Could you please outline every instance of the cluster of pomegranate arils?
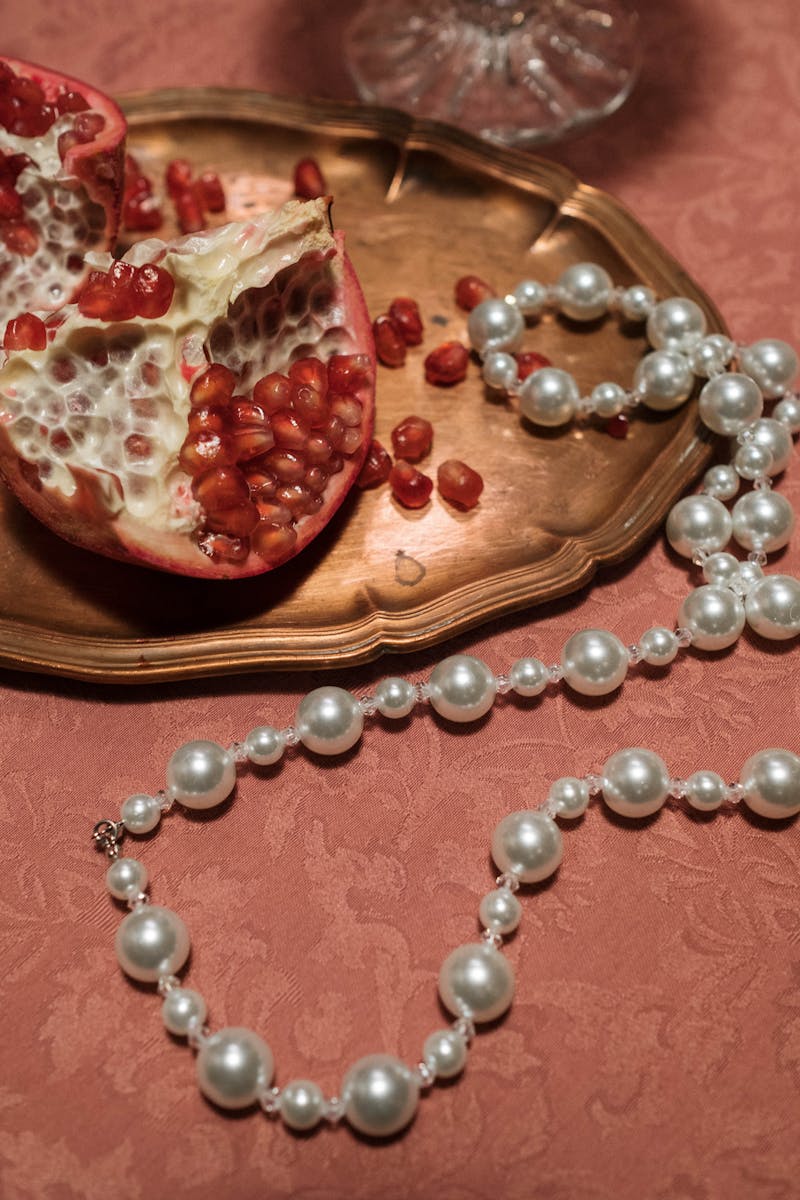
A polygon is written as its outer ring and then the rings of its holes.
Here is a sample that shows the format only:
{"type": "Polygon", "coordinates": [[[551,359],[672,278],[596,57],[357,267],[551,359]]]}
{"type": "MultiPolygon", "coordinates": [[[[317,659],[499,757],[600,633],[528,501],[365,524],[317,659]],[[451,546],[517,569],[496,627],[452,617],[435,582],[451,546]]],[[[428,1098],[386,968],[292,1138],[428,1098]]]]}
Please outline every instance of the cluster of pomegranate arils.
{"type": "Polygon", "coordinates": [[[203,524],[195,536],[200,549],[215,560],[233,563],[245,561],[251,550],[273,565],[292,555],[297,539],[296,524],[322,507],[322,494],[330,477],[343,469],[344,459],[356,453],[363,443],[363,409],[356,392],[371,379],[371,364],[367,355],[333,355],[327,364],[312,356],[292,363],[286,375],[272,371],[256,382],[250,395],[234,395],[238,377],[223,364],[212,364],[192,382],[187,434],[178,457],[182,470],[192,477],[192,494],[204,511],[203,524]]]}
{"type": "MultiPolygon", "coordinates": [[[[206,227],[205,215],[224,212],[226,205],[225,193],[218,174],[210,170],[204,171],[195,179],[193,166],[187,159],[173,159],[168,163],[165,173],[165,186],[175,208],[177,222],[182,234],[197,232],[206,227]]],[[[125,177],[122,216],[123,227],[130,232],[155,231],[163,222],[162,206],[154,191],[152,180],[144,173],[135,157],[129,153],[125,156],[125,177]]]]}
{"type": "MultiPolygon", "coordinates": [[[[18,75],[8,63],[0,61],[0,123],[13,137],[42,138],[57,120],[67,114],[75,114],[71,127],[62,131],[57,138],[57,148],[62,161],[73,145],[91,142],[104,127],[106,122],[102,114],[90,110],[90,105],[81,93],[62,86],[51,101],[47,100],[44,90],[34,79],[18,75]]],[[[28,155],[21,153],[6,155],[0,152],[0,237],[8,251],[24,256],[34,255],[39,245],[37,233],[23,218],[24,213],[22,199],[16,189],[17,178],[32,161],[28,155]]]]}

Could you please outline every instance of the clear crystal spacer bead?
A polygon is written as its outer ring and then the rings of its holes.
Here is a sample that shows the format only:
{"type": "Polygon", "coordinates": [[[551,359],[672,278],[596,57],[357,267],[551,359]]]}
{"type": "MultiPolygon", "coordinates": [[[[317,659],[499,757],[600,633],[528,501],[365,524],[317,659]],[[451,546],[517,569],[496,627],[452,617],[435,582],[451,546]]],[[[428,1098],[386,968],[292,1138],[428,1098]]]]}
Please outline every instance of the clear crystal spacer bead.
{"type": "Polygon", "coordinates": [[[175,803],[175,798],[169,792],[164,789],[160,789],[155,795],[155,799],[159,802],[159,806],[162,814],[170,813],[175,803]]]}
{"type": "Polygon", "coordinates": [[[163,975],[158,979],[157,990],[159,995],[166,996],[172,990],[180,986],[180,981],[178,977],[174,975],[163,975]]]}
{"type": "Polygon", "coordinates": [[[474,1039],[476,1031],[474,1023],[468,1018],[462,1016],[452,1023],[452,1029],[468,1043],[474,1039]]]}
{"type": "Polygon", "coordinates": [[[559,664],[555,664],[547,668],[548,677],[551,682],[556,683],[560,682],[563,679],[564,675],[563,667],[559,664]]]}
{"type": "Polygon", "coordinates": [[[148,904],[149,903],[149,899],[146,893],[142,891],[134,895],[129,896],[126,901],[128,908],[132,911],[148,904]]]}
{"type": "Polygon", "coordinates": [[[344,1099],[337,1096],[328,1099],[324,1106],[323,1115],[325,1120],[332,1125],[338,1124],[344,1116],[346,1107],[344,1099]]]}
{"type": "Polygon", "coordinates": [[[298,733],[294,726],[290,726],[282,731],[284,742],[286,746],[294,747],[298,745],[300,740],[298,733]]]}
{"type": "Polygon", "coordinates": [[[359,698],[359,706],[364,715],[370,717],[376,714],[378,707],[377,702],[373,696],[370,695],[359,698]]]}
{"type": "Polygon", "coordinates": [[[415,1069],[415,1074],[418,1082],[421,1089],[427,1090],[435,1083],[435,1073],[426,1062],[420,1060],[415,1069]]]}
{"type": "Polygon", "coordinates": [[[702,567],[710,555],[705,549],[699,548],[694,551],[692,558],[692,562],[697,566],[702,567]]]}
{"type": "Polygon", "coordinates": [[[680,648],[686,648],[691,645],[693,638],[692,631],[684,627],[682,627],[675,630],[678,644],[680,648]]]}
{"type": "Polygon", "coordinates": [[[505,888],[511,891],[512,893],[517,891],[520,885],[519,878],[512,872],[504,872],[496,878],[495,883],[498,888],[505,888]]]}
{"type": "Polygon", "coordinates": [[[511,689],[511,681],[508,674],[503,673],[496,676],[496,690],[499,695],[506,695],[511,689]]]}
{"type": "Polygon", "coordinates": [[[682,800],[686,798],[688,791],[686,781],[677,778],[670,781],[670,794],[677,799],[682,800]]]}
{"type": "Polygon", "coordinates": [[[629,660],[630,663],[634,665],[639,664],[642,660],[643,656],[641,648],[638,644],[630,644],[627,648],[629,660]]]}
{"type": "Polygon", "coordinates": [[[266,1115],[270,1116],[274,1116],[278,1115],[280,1108],[280,1102],[281,1090],[277,1087],[271,1087],[263,1090],[259,1095],[259,1104],[266,1115]]]}
{"type": "Polygon", "coordinates": [[[483,941],[498,949],[503,946],[503,938],[500,933],[487,928],[482,931],[481,938],[483,941]]]}
{"type": "Polygon", "coordinates": [[[748,561],[762,567],[768,562],[768,555],[762,550],[753,550],[748,553],[747,558],[748,561]]]}
{"type": "Polygon", "coordinates": [[[764,491],[771,490],[772,486],[771,480],[768,476],[764,475],[758,477],[753,480],[753,490],[764,491]]]}
{"type": "Polygon", "coordinates": [[[538,807],[538,811],[551,818],[555,818],[559,812],[559,806],[557,802],[553,800],[548,796],[538,807]]]}
{"type": "Polygon", "coordinates": [[[597,774],[587,774],[584,778],[590,793],[593,797],[602,791],[603,780],[601,776],[597,774]]]}
{"type": "Polygon", "coordinates": [[[210,1029],[207,1025],[203,1025],[198,1018],[194,1018],[189,1023],[187,1027],[187,1041],[190,1047],[194,1050],[199,1050],[207,1040],[210,1035],[210,1029]]]}
{"type": "Polygon", "coordinates": [[[747,444],[753,441],[755,437],[755,433],[750,425],[739,432],[736,436],[737,442],[741,445],[747,444]]]}
{"type": "Polygon", "coordinates": [[[430,690],[427,683],[417,683],[415,686],[415,693],[417,702],[423,703],[428,701],[430,697],[430,690]]]}
{"type": "Polygon", "coordinates": [[[738,782],[731,784],[727,787],[726,796],[728,802],[735,805],[740,803],[744,796],[744,789],[742,784],[738,782]]]}
{"type": "Polygon", "coordinates": [[[249,761],[248,757],[247,750],[244,744],[238,741],[233,741],[228,748],[229,752],[237,765],[245,764],[249,761]]]}

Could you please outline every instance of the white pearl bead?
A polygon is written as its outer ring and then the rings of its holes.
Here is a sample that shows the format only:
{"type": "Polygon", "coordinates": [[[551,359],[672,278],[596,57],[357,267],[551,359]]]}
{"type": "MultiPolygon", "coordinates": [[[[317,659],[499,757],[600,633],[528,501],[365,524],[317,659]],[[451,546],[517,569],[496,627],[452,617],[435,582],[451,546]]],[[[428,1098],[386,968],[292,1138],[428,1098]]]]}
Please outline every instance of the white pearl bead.
{"type": "Polygon", "coordinates": [[[567,268],[558,279],[556,286],[560,310],[568,318],[578,321],[589,321],[597,319],[607,313],[613,288],[613,283],[608,273],[599,265],[591,263],[577,263],[567,268]]]}
{"type": "Polygon", "coordinates": [[[669,792],[670,778],[665,762],[652,751],[640,748],[632,748],[620,751],[610,757],[604,766],[602,774],[602,789],[604,802],[619,815],[638,818],[651,815],[661,808],[669,792]]]}
{"type": "Polygon", "coordinates": [[[706,318],[699,306],[689,298],[675,297],[662,301],[655,306],[647,321],[647,334],[649,342],[656,350],[687,351],[702,338],[706,329],[706,318]]]}
{"type": "Polygon", "coordinates": [[[574,416],[580,397],[580,393],[576,382],[568,372],[552,367],[545,367],[535,371],[522,382],[519,389],[519,401],[521,414],[534,423],[546,427],[555,427],[568,423],[574,416]]]}
{"type": "Polygon", "coordinates": [[[383,716],[392,719],[400,719],[409,715],[416,704],[416,691],[414,685],[401,677],[389,677],[379,682],[375,690],[375,699],[378,710],[383,716]]]}
{"type": "Polygon", "coordinates": [[[652,289],[646,286],[637,284],[623,290],[619,300],[620,309],[625,320],[638,322],[646,320],[656,306],[656,294],[652,289]]]}
{"type": "Polygon", "coordinates": [[[531,318],[539,316],[547,304],[548,296],[547,288],[540,282],[533,280],[524,280],[513,289],[513,298],[523,316],[527,318],[531,318]]]}
{"type": "Polygon", "coordinates": [[[122,920],[116,934],[115,948],[119,964],[129,976],[142,982],[155,982],[163,975],[173,974],[183,966],[189,954],[190,942],[188,931],[184,923],[178,915],[163,907],[147,904],[135,909],[122,920]]]}
{"type": "Polygon", "coordinates": [[[736,503],[732,511],[733,533],[736,540],[745,549],[769,552],[782,548],[790,539],[795,523],[794,511],[783,495],[770,491],[753,491],[742,496],[736,503]]]}
{"type": "Polygon", "coordinates": [[[423,1048],[423,1060],[438,1078],[452,1078],[463,1070],[467,1057],[467,1042],[455,1029],[444,1029],[433,1033],[426,1039],[423,1048]]]}
{"type": "Polygon", "coordinates": [[[390,1136],[408,1125],[414,1116],[418,1105],[419,1085],[411,1069],[397,1058],[383,1054],[373,1054],[359,1060],[349,1069],[342,1086],[342,1096],[345,1102],[345,1115],[351,1126],[364,1134],[377,1137],[390,1136]]]}
{"type": "Polygon", "coordinates": [[[722,778],[713,771],[704,770],[693,773],[686,782],[686,798],[690,806],[699,811],[712,811],[718,809],[725,800],[727,792],[727,786],[722,778]]]}
{"type": "Polygon", "coordinates": [[[666,525],[666,536],[673,548],[684,557],[691,558],[698,549],[711,553],[721,550],[730,542],[732,530],[731,516],[721,501],[703,493],[684,497],[675,504],[669,513],[666,525]]]}
{"type": "Polygon", "coordinates": [[[289,1082],[283,1088],[280,1096],[279,1111],[284,1124],[289,1128],[300,1131],[309,1130],[319,1124],[324,1112],[324,1095],[318,1085],[311,1080],[298,1079],[289,1082]]]}
{"type": "Polygon", "coordinates": [[[510,391],[518,383],[518,364],[512,355],[502,352],[496,352],[487,355],[482,365],[482,376],[485,383],[491,388],[503,391],[510,391]]]}
{"type": "Polygon", "coordinates": [[[221,1107],[236,1110],[250,1106],[257,1100],[261,1091],[269,1086],[274,1072],[274,1062],[272,1052],[266,1043],[252,1031],[239,1027],[227,1027],[215,1033],[203,1042],[197,1057],[196,1070],[198,1085],[205,1096],[221,1107]]]}
{"type": "Polygon", "coordinates": [[[764,572],[760,565],[754,562],[744,561],[739,564],[739,575],[733,589],[738,594],[747,595],[764,577],[764,572]]]}
{"type": "Polygon", "coordinates": [[[236,782],[236,769],[232,754],[218,743],[207,740],[194,740],[176,750],[169,761],[166,774],[168,791],[175,799],[187,808],[202,810],[218,805],[229,796],[236,782]]]}
{"type": "Polygon", "coordinates": [[[655,626],[644,632],[639,640],[639,648],[641,652],[643,661],[654,666],[665,666],[672,662],[677,655],[679,648],[677,636],[673,631],[664,627],[655,626]]]}
{"type": "Polygon", "coordinates": [[[695,375],[703,377],[710,377],[722,372],[735,353],[735,345],[732,340],[722,335],[712,335],[702,339],[688,350],[687,357],[691,368],[695,375]]]}
{"type": "Polygon", "coordinates": [[[771,640],[787,640],[800,634],[800,581],[788,575],[770,575],[758,582],[748,591],[745,602],[746,621],[756,633],[771,640]]]}
{"type": "Polygon", "coordinates": [[[720,586],[730,586],[738,580],[741,563],[734,555],[726,552],[720,552],[709,556],[703,564],[702,573],[706,582],[720,586]]]}
{"type": "Polygon", "coordinates": [[[656,411],[667,411],[677,408],[685,402],[694,387],[694,377],[684,355],[671,351],[657,350],[645,356],[639,363],[634,374],[634,387],[644,405],[656,411]]]}
{"type": "Polygon", "coordinates": [[[497,298],[489,298],[478,304],[469,314],[467,324],[468,337],[473,348],[482,356],[494,351],[514,351],[519,347],[525,330],[525,323],[522,315],[516,306],[508,304],[505,300],[497,298]]]}
{"type": "Polygon", "coordinates": [[[725,373],[709,380],[701,390],[698,403],[700,417],[704,424],[715,433],[725,436],[736,435],[760,416],[763,410],[763,396],[757,384],[745,374],[725,373]]]}
{"type": "Polygon", "coordinates": [[[592,410],[601,418],[610,418],[619,414],[624,408],[628,399],[625,389],[617,383],[606,381],[599,384],[592,390],[590,398],[592,410]]]}
{"type": "Polygon", "coordinates": [[[245,742],[245,749],[249,760],[256,765],[263,766],[272,765],[280,760],[285,751],[285,739],[282,732],[270,726],[261,726],[253,729],[248,733],[245,742]]]}
{"type": "Polygon", "coordinates": [[[161,1010],[163,1022],[168,1031],[177,1036],[186,1036],[193,1024],[202,1027],[207,1015],[207,1007],[204,999],[199,993],[191,989],[175,987],[169,990],[164,999],[161,1010]]]}
{"type": "Polygon", "coordinates": [[[751,480],[765,477],[769,474],[772,463],[772,454],[768,449],[753,442],[747,442],[739,447],[735,455],[733,465],[741,478],[751,480]]]}
{"type": "Polygon", "coordinates": [[[703,585],[693,590],[684,600],[679,613],[679,625],[690,630],[692,634],[692,644],[701,650],[720,650],[732,645],[738,638],[744,626],[745,616],[743,604],[728,588],[711,585],[703,585]]]}
{"type": "Polygon", "coordinates": [[[514,662],[509,673],[509,678],[514,692],[525,697],[532,697],[541,694],[545,689],[549,681],[549,675],[546,665],[537,658],[529,657],[523,657],[514,662]]]}
{"type": "Polygon", "coordinates": [[[800,396],[787,395],[775,405],[772,414],[773,419],[778,421],[786,427],[790,433],[800,433],[800,396]]]}
{"type": "Polygon", "coordinates": [[[793,348],[784,341],[777,339],[763,339],[740,349],[739,358],[741,369],[755,380],[767,398],[778,398],[788,389],[797,373],[798,367],[798,358],[793,348]]]}
{"type": "Polygon", "coordinates": [[[751,438],[749,444],[758,446],[769,451],[771,456],[771,464],[768,472],[772,477],[784,471],[791,461],[793,449],[793,444],[790,432],[782,423],[771,418],[763,418],[751,424],[749,431],[751,438]]]}
{"type": "Polygon", "coordinates": [[[143,892],[147,886],[148,876],[147,868],[140,862],[132,858],[122,857],[113,860],[106,873],[106,885],[109,892],[115,899],[124,900],[143,892]]]}
{"type": "Polygon", "coordinates": [[[557,870],[563,858],[563,841],[561,832],[555,822],[542,812],[528,810],[511,813],[499,822],[493,834],[491,848],[492,856],[500,871],[514,874],[524,883],[535,883],[546,879],[557,870]]]}
{"type": "Polygon", "coordinates": [[[708,469],[705,473],[703,479],[703,489],[706,494],[723,501],[733,498],[739,490],[740,480],[734,468],[729,464],[717,464],[708,469]]]}
{"type": "Polygon", "coordinates": [[[559,816],[569,819],[575,819],[583,815],[589,805],[591,797],[588,785],[585,780],[574,777],[563,777],[553,782],[548,792],[548,802],[557,812],[559,816]]]}
{"type": "Polygon", "coordinates": [[[741,772],[741,781],[744,791],[743,799],[750,809],[765,818],[774,819],[786,818],[800,813],[800,757],[789,751],[781,749],[765,749],[748,758],[741,772]]]}
{"type": "Polygon", "coordinates": [[[466,655],[455,655],[444,660],[435,667],[428,683],[430,703],[441,717],[458,722],[466,722],[478,719],[488,712],[494,701],[496,693],[496,679],[485,663],[474,657],[466,655]]]}
{"type": "Polygon", "coordinates": [[[357,743],[363,731],[363,712],[357,700],[350,692],[336,686],[324,686],[310,692],[301,702],[297,711],[295,725],[299,738],[306,748],[319,754],[334,755],[344,753],[357,743]]]}
{"type": "Polygon", "coordinates": [[[501,953],[488,943],[474,943],[461,946],[451,952],[442,965],[439,978],[439,993],[445,1007],[456,1016],[463,1016],[477,1023],[490,1022],[506,1012],[512,1002],[514,990],[514,977],[512,969],[501,953]]]}
{"type": "Polygon", "coordinates": [[[479,918],[483,925],[491,931],[507,935],[518,927],[522,914],[522,908],[516,896],[507,888],[497,888],[483,897],[479,907],[479,918]]]}
{"type": "Polygon", "coordinates": [[[608,631],[591,629],[577,632],[569,638],[562,652],[561,664],[566,682],[577,692],[587,695],[603,695],[611,692],[621,685],[627,673],[629,662],[628,651],[618,637],[608,631]]]}
{"type": "Polygon", "coordinates": [[[151,831],[158,825],[161,818],[161,809],[159,801],[156,797],[143,794],[137,794],[127,798],[121,806],[121,819],[127,831],[135,835],[143,835],[151,831]]]}

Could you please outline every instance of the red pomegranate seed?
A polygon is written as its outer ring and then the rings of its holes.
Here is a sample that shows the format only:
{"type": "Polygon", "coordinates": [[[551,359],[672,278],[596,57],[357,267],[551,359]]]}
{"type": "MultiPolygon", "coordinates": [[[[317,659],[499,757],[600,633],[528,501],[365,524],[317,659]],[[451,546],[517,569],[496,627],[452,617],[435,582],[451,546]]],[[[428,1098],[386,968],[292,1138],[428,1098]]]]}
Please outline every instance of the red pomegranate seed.
{"type": "Polygon", "coordinates": [[[25,153],[17,153],[19,154],[10,155],[0,160],[0,175],[5,180],[15,184],[22,171],[33,164],[33,160],[25,153]]]}
{"type": "Polygon", "coordinates": [[[256,467],[248,466],[245,470],[245,475],[251,494],[254,498],[268,500],[274,497],[278,484],[274,475],[270,472],[256,467]]]}
{"type": "Polygon", "coordinates": [[[34,231],[25,223],[21,221],[13,221],[4,225],[1,236],[6,247],[10,252],[29,257],[36,253],[39,245],[38,238],[34,231]]]}
{"type": "Polygon", "coordinates": [[[193,170],[191,163],[185,159],[174,159],[168,163],[165,175],[166,187],[171,197],[175,199],[188,188],[191,182],[193,170]]]}
{"type": "Polygon", "coordinates": [[[193,480],[192,489],[194,496],[206,511],[229,509],[247,503],[250,499],[250,489],[246,476],[235,466],[225,466],[209,470],[201,474],[193,480]]]}
{"type": "Polygon", "coordinates": [[[226,420],[225,409],[217,406],[202,406],[190,409],[188,416],[188,426],[189,432],[197,432],[201,430],[209,430],[219,433],[224,432],[227,424],[226,420]]]}
{"type": "Polygon", "coordinates": [[[143,192],[137,194],[129,195],[124,202],[122,212],[122,219],[125,230],[133,232],[158,230],[163,222],[162,209],[156,198],[143,192]]]}
{"type": "Polygon", "coordinates": [[[222,364],[213,363],[204,372],[195,378],[190,391],[190,403],[194,406],[217,405],[227,405],[232,398],[236,382],[236,378],[233,372],[222,364]]]}
{"type": "Polygon", "coordinates": [[[399,297],[392,301],[387,314],[399,327],[405,342],[407,346],[415,346],[421,344],[423,337],[423,324],[417,303],[412,299],[405,297],[399,297]]]}
{"type": "Polygon", "coordinates": [[[328,195],[328,189],[320,168],[316,160],[312,158],[306,158],[301,160],[296,164],[294,174],[294,186],[295,196],[300,199],[309,200],[322,197],[328,195]]]}
{"type": "Polygon", "coordinates": [[[367,355],[333,355],[329,360],[327,365],[328,375],[328,383],[331,391],[338,393],[352,393],[372,381],[372,369],[370,360],[367,355]]]}
{"type": "Polygon", "coordinates": [[[154,264],[146,264],[138,268],[133,285],[133,292],[138,316],[150,319],[154,319],[164,316],[171,306],[175,287],[174,279],[168,271],[154,264]]]}
{"type": "Polygon", "coordinates": [[[245,562],[250,553],[250,541],[246,538],[231,538],[223,534],[215,534],[209,531],[200,535],[197,541],[199,549],[214,561],[238,564],[245,562]]]}
{"type": "Polygon", "coordinates": [[[629,428],[629,420],[627,416],[623,414],[617,414],[606,422],[606,431],[613,437],[619,439],[623,439],[627,436],[629,428]]]}
{"type": "Polygon", "coordinates": [[[226,201],[222,184],[216,172],[207,171],[200,174],[199,185],[204,205],[207,211],[213,213],[224,212],[226,205],[226,201]]]}
{"type": "Polygon", "coordinates": [[[275,440],[272,430],[266,425],[259,426],[237,426],[231,434],[237,461],[242,462],[260,457],[272,448],[275,440]]]}
{"type": "Polygon", "coordinates": [[[46,349],[47,339],[47,332],[43,321],[32,313],[24,313],[19,316],[8,321],[4,336],[3,345],[5,350],[29,350],[38,351],[46,349]]]}
{"type": "Polygon", "coordinates": [[[313,502],[315,498],[310,490],[302,483],[283,485],[277,489],[275,499],[279,503],[288,509],[293,517],[297,519],[313,509],[313,502]]]}
{"type": "Polygon", "coordinates": [[[235,426],[262,426],[267,424],[267,416],[263,408],[259,405],[242,396],[233,396],[228,409],[228,417],[235,426]]]}
{"type": "Polygon", "coordinates": [[[495,296],[496,292],[491,286],[479,277],[474,275],[467,275],[459,279],[455,285],[455,303],[465,311],[470,311],[485,299],[495,296]]]}
{"type": "Polygon", "coordinates": [[[327,438],[319,434],[312,434],[306,445],[305,454],[307,462],[311,465],[317,465],[326,464],[331,457],[332,451],[332,447],[327,438]]]}
{"type": "Polygon", "coordinates": [[[437,473],[437,484],[439,492],[446,500],[462,509],[472,509],[477,504],[484,486],[481,475],[459,460],[447,460],[439,466],[437,473]]]}
{"type": "Polygon", "coordinates": [[[218,509],[206,512],[206,525],[215,532],[223,533],[233,537],[245,537],[252,533],[260,521],[259,511],[254,503],[250,502],[228,509],[218,509]]]}
{"type": "Polygon", "coordinates": [[[118,260],[111,265],[106,275],[109,289],[115,292],[129,292],[133,286],[137,275],[137,269],[133,264],[118,260]]]}
{"type": "Polygon", "coordinates": [[[522,381],[535,371],[552,365],[551,361],[545,356],[532,351],[530,352],[522,352],[514,355],[518,365],[518,372],[519,380],[522,381]]]}
{"type": "Polygon", "coordinates": [[[294,452],[284,448],[275,447],[266,454],[263,459],[263,464],[278,480],[280,484],[300,482],[304,478],[306,466],[302,458],[294,452]]]}
{"type": "Polygon", "coordinates": [[[296,531],[291,527],[271,524],[262,521],[253,533],[252,540],[252,549],[264,560],[275,564],[283,561],[290,556],[294,549],[297,539],[296,531]]]}
{"type": "Polygon", "coordinates": [[[406,353],[406,343],[400,328],[394,320],[384,313],[373,322],[373,332],[375,340],[377,357],[385,365],[391,367],[399,367],[405,363],[406,353]]]}
{"type": "Polygon", "coordinates": [[[345,426],[339,417],[332,415],[323,428],[322,433],[333,449],[340,449],[343,436],[345,432],[345,426]]]}
{"type": "Polygon", "coordinates": [[[29,105],[42,105],[45,101],[45,94],[43,89],[35,80],[22,76],[15,76],[11,82],[8,90],[10,95],[29,105]]]}
{"type": "Polygon", "coordinates": [[[393,493],[400,503],[406,507],[414,509],[423,507],[429,500],[433,487],[433,481],[407,462],[401,461],[394,465],[389,474],[389,482],[393,493]]]}
{"type": "Polygon", "coordinates": [[[388,479],[392,466],[392,459],[388,453],[379,441],[373,440],[356,483],[363,489],[376,486],[388,479]]]}
{"type": "Polygon", "coordinates": [[[345,395],[329,395],[331,413],[338,418],[347,427],[360,427],[363,417],[363,408],[359,401],[353,397],[345,395]]]}
{"type": "Polygon", "coordinates": [[[83,142],[88,142],[94,140],[97,136],[106,127],[106,121],[102,114],[90,111],[81,113],[76,116],[73,126],[73,128],[83,142]]]}
{"type": "Polygon", "coordinates": [[[7,182],[0,181],[0,220],[5,220],[17,218],[21,216],[23,211],[22,199],[11,182],[7,182]]]}
{"type": "Polygon", "coordinates": [[[327,394],[328,386],[328,376],[325,364],[315,357],[308,357],[294,361],[291,365],[288,374],[291,387],[293,392],[302,387],[310,387],[319,392],[323,397],[327,394]]]}
{"type": "Polygon", "coordinates": [[[179,226],[182,233],[187,234],[200,231],[203,227],[203,217],[200,205],[193,191],[187,189],[174,196],[174,202],[179,226]]]}
{"type": "Polygon", "coordinates": [[[63,162],[70,151],[77,145],[83,145],[82,140],[74,130],[69,130],[60,134],[57,140],[57,149],[60,157],[63,162]]]}
{"type": "Polygon", "coordinates": [[[55,103],[59,113],[76,113],[85,111],[89,108],[89,104],[83,95],[78,92],[70,90],[63,86],[59,90],[55,99],[55,103]]]}
{"type": "Polygon", "coordinates": [[[391,432],[391,438],[395,457],[401,459],[414,462],[418,461],[429,453],[432,445],[433,435],[433,426],[426,419],[411,415],[400,422],[391,432]]]}
{"type": "Polygon", "coordinates": [[[262,520],[272,525],[290,525],[293,520],[291,511],[283,505],[269,498],[259,498],[256,502],[262,520]]]}
{"type": "Polygon", "coordinates": [[[97,271],[90,272],[85,285],[78,299],[78,308],[82,315],[94,319],[106,321],[126,321],[136,314],[136,305],[131,289],[135,268],[130,264],[116,262],[107,274],[97,271]]]}
{"type": "Polygon", "coordinates": [[[331,412],[330,406],[324,396],[311,387],[301,387],[292,393],[292,400],[294,409],[303,422],[311,428],[321,428],[326,424],[331,412]]]}
{"type": "Polygon", "coordinates": [[[253,388],[253,400],[268,413],[289,406],[291,389],[288,377],[277,372],[273,372],[259,379],[253,388]]]}
{"type": "Polygon", "coordinates": [[[227,435],[208,430],[202,430],[195,433],[188,434],[181,448],[178,458],[180,465],[187,474],[194,476],[199,475],[210,468],[231,465],[236,461],[236,454],[232,441],[227,435]]]}
{"type": "Polygon", "coordinates": [[[327,472],[321,466],[313,466],[307,471],[303,481],[305,487],[307,487],[312,494],[320,494],[325,488],[328,478],[327,472]]]}
{"type": "Polygon", "coordinates": [[[306,446],[309,434],[309,429],[292,409],[281,409],[271,415],[271,423],[276,445],[291,450],[300,451],[306,446]]]}
{"type": "Polygon", "coordinates": [[[364,434],[360,428],[347,427],[341,441],[340,449],[343,454],[352,454],[362,445],[364,438],[364,434]]]}
{"type": "Polygon", "coordinates": [[[462,381],[466,376],[469,359],[469,354],[467,350],[460,342],[452,341],[443,344],[431,352],[426,358],[424,363],[426,382],[439,386],[449,386],[462,381]]]}

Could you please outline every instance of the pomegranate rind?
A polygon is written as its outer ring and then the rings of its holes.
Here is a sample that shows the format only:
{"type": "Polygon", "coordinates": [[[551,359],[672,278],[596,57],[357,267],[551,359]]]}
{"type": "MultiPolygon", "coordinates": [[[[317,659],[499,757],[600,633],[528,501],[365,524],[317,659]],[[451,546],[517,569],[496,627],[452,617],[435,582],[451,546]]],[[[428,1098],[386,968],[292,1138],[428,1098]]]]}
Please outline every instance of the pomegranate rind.
{"type": "Polygon", "coordinates": [[[225,361],[224,355],[213,353],[214,331],[226,323],[245,292],[258,300],[281,282],[286,296],[306,280],[319,300],[320,279],[326,281],[326,307],[287,324],[238,386],[243,393],[266,371],[287,369],[291,361],[317,351],[324,359],[330,354],[367,354],[372,365],[371,377],[355,393],[363,408],[361,447],[345,459],[343,469],[328,479],[321,511],[297,520],[293,558],[326,526],[355,482],[371,442],[374,418],[374,350],[368,313],[356,274],[343,249],[343,236],[330,234],[327,200],[288,203],[281,211],[166,243],[154,240],[138,243],[125,257],[137,265],[156,261],[174,276],[177,290],[170,311],[163,320],[136,319],[109,325],[82,317],[76,304],[60,310],[54,338],[45,352],[11,351],[0,371],[0,473],[23,504],[43,523],[74,544],[113,558],[200,578],[239,578],[261,574],[280,564],[267,562],[252,551],[242,563],[217,562],[203,553],[196,543],[198,515],[189,479],[177,465],[177,454],[186,431],[191,380],[212,361],[225,361]],[[12,429],[23,397],[35,391],[56,359],[89,338],[103,346],[125,337],[171,345],[173,358],[163,370],[175,420],[162,473],[169,483],[169,512],[160,509],[146,519],[129,511],[121,477],[93,461],[72,461],[59,469],[60,487],[46,484],[31,452],[27,454],[12,429]],[[175,496],[186,498],[186,510],[178,528],[172,528],[175,496]],[[187,345],[206,349],[196,360],[187,354],[187,345]],[[319,330],[317,343],[309,343],[312,327],[319,330]]]}

